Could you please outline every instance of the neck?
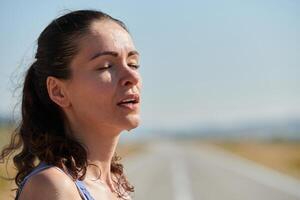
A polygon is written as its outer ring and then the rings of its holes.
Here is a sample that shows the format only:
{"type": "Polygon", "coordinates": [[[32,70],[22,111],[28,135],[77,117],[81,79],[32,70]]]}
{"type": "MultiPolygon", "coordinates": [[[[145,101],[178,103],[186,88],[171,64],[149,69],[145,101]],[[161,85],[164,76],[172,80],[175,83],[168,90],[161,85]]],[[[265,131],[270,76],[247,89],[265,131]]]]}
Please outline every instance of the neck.
{"type": "Polygon", "coordinates": [[[102,182],[106,183],[109,187],[113,189],[112,179],[111,168],[111,162],[115,152],[116,147],[118,143],[119,138],[119,134],[115,135],[117,136],[111,137],[105,137],[101,136],[98,138],[92,137],[92,139],[84,143],[88,148],[88,163],[93,165],[89,165],[87,169],[87,177],[92,177],[92,179],[99,177],[99,168],[100,170],[100,178],[102,182]]]}
{"type": "Polygon", "coordinates": [[[92,129],[91,127],[83,130],[83,127],[79,127],[73,124],[71,132],[74,137],[79,141],[87,148],[88,164],[92,164],[87,166],[86,181],[95,180],[100,177],[100,181],[104,183],[109,187],[111,191],[115,190],[113,183],[113,179],[111,171],[111,163],[118,143],[121,130],[117,130],[110,127],[105,127],[103,126],[92,129]]]}

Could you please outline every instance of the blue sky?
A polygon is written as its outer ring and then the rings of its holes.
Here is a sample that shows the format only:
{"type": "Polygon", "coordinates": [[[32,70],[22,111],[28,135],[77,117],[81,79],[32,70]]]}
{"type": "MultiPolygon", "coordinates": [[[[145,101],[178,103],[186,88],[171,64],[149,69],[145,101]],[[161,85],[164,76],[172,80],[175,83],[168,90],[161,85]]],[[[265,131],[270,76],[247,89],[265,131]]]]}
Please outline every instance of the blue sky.
{"type": "Polygon", "coordinates": [[[206,1],[139,1],[135,0],[121,1],[80,0],[74,1],[65,0],[55,1],[13,1],[0,2],[0,22],[1,26],[0,37],[0,92],[1,96],[0,113],[10,115],[15,104],[18,100],[18,90],[13,97],[13,91],[21,80],[24,72],[32,60],[36,47],[36,39],[45,26],[56,17],[64,13],[66,9],[72,10],[89,8],[102,10],[126,23],[142,56],[141,66],[140,70],[143,78],[142,109],[142,127],[183,128],[208,124],[232,124],[241,122],[279,119],[300,118],[300,15],[300,1],[295,0],[237,1],[232,0],[206,1]]]}

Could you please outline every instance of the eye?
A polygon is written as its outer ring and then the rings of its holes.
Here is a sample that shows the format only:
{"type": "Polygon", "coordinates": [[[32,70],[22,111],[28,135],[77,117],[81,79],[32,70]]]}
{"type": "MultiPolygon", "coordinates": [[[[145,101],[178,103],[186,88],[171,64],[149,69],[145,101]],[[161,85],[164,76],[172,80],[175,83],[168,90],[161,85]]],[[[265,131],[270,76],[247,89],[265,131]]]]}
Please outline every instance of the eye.
{"type": "Polygon", "coordinates": [[[138,69],[140,66],[141,65],[135,64],[129,64],[127,65],[136,69],[138,69]]]}
{"type": "Polygon", "coordinates": [[[99,70],[103,70],[111,68],[113,65],[110,63],[105,63],[105,64],[98,68],[96,69],[99,70]]]}

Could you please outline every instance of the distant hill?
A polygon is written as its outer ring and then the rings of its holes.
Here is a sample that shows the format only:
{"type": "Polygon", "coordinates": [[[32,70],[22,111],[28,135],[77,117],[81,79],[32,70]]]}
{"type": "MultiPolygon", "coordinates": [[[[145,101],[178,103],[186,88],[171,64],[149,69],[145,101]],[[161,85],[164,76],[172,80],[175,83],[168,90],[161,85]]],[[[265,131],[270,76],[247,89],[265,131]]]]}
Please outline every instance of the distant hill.
{"type": "Polygon", "coordinates": [[[199,126],[194,126],[193,128],[179,129],[162,129],[164,130],[158,128],[150,130],[145,131],[146,133],[142,134],[146,137],[164,137],[189,138],[219,139],[247,139],[274,140],[300,140],[300,119],[293,119],[291,120],[280,120],[266,121],[252,122],[240,124],[231,125],[231,126],[226,125],[222,126],[221,125],[199,126]]]}
{"type": "Polygon", "coordinates": [[[0,126],[4,126],[12,124],[13,122],[12,118],[10,118],[6,116],[0,115],[0,126]]]}

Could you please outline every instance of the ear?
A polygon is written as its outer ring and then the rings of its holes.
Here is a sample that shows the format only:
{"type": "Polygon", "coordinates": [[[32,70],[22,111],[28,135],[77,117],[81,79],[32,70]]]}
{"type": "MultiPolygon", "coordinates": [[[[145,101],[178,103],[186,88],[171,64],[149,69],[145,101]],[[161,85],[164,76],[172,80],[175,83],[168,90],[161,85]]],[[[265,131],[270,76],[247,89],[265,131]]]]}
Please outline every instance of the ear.
{"type": "Polygon", "coordinates": [[[61,107],[64,108],[69,106],[70,104],[70,102],[68,98],[64,82],[55,77],[49,76],[46,81],[48,94],[51,100],[61,107]]]}

